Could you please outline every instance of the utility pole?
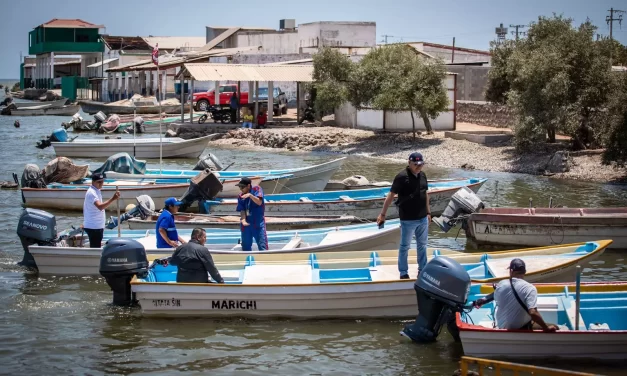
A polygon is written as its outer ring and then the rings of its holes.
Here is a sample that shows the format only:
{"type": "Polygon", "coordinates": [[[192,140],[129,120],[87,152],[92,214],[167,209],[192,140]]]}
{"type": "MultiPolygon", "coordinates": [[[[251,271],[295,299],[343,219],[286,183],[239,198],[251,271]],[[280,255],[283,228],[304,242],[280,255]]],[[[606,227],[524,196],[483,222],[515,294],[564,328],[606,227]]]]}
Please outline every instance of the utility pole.
{"type": "Polygon", "coordinates": [[[519,32],[519,28],[524,28],[528,26],[526,25],[510,25],[510,27],[515,28],[515,31],[511,31],[512,35],[515,35],[517,41],[518,39],[519,41],[519,34],[526,35],[526,32],[519,32]]]}
{"type": "Polygon", "coordinates": [[[383,35],[381,36],[385,39],[381,41],[384,42],[386,44],[388,44],[388,37],[394,38],[393,37],[395,36],[389,35],[383,35]]]}
{"type": "Polygon", "coordinates": [[[454,63],[455,47],[455,37],[453,37],[452,50],[451,63],[454,63]]]}
{"type": "Polygon", "coordinates": [[[610,12],[610,16],[606,16],[606,21],[609,26],[610,30],[610,40],[614,39],[613,38],[613,23],[614,21],[618,21],[619,25],[622,26],[623,13],[627,13],[625,11],[612,8],[611,9],[607,11],[610,12]],[[618,18],[614,18],[614,13],[618,14],[618,18]]]}

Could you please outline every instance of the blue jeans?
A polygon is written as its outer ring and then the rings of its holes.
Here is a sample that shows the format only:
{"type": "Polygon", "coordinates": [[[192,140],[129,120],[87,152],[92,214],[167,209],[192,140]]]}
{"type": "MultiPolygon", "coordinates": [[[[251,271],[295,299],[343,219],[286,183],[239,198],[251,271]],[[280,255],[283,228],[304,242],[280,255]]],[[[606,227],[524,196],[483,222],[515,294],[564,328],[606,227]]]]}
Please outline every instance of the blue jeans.
{"type": "Polygon", "coordinates": [[[243,122],[243,126],[241,127],[246,128],[247,128],[251,129],[252,127],[252,123],[250,122],[243,122]]]}
{"type": "Polygon", "coordinates": [[[408,253],[413,235],[415,235],[417,246],[417,261],[419,270],[423,270],[427,263],[427,257],[426,253],[427,249],[428,231],[429,225],[428,218],[424,217],[423,219],[415,220],[401,220],[401,237],[398,258],[398,269],[401,276],[408,274],[408,253]]]}

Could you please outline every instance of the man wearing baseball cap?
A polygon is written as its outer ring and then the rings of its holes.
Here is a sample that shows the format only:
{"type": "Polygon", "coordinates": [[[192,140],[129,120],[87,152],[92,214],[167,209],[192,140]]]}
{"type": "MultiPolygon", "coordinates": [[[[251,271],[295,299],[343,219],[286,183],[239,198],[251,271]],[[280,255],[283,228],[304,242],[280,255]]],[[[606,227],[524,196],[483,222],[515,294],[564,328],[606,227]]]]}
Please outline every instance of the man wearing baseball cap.
{"type": "Polygon", "coordinates": [[[178,234],[176,229],[174,215],[178,212],[179,206],[183,203],[172,197],[165,200],[165,206],[160,215],[156,223],[156,230],[157,248],[174,248],[178,247],[179,243],[184,244],[186,243],[178,234]]]}
{"type": "Polygon", "coordinates": [[[92,182],[86,193],[84,201],[83,210],[84,220],[83,227],[88,236],[91,248],[101,248],[106,218],[105,213],[105,209],[111,205],[115,201],[119,198],[120,194],[117,190],[109,200],[103,201],[101,190],[104,184],[105,174],[95,173],[90,177],[92,182]]]}
{"type": "Polygon", "coordinates": [[[238,197],[238,202],[236,210],[240,213],[240,225],[242,245],[242,251],[251,251],[254,238],[259,250],[268,250],[268,243],[266,229],[264,212],[265,212],[264,196],[262,188],[259,186],[252,187],[252,180],[244,176],[237,185],[241,191],[238,197]]]}
{"type": "Polygon", "coordinates": [[[422,169],[425,162],[421,153],[415,152],[408,157],[408,166],[395,177],[380,214],[377,219],[377,224],[381,225],[385,222],[387,211],[395,196],[399,196],[395,204],[398,209],[401,226],[401,235],[398,258],[398,268],[400,275],[400,279],[409,279],[408,253],[412,238],[415,235],[417,247],[417,262],[419,270],[423,270],[427,262],[426,249],[427,251],[428,230],[431,219],[431,213],[429,199],[427,178],[422,169]]]}
{"type": "Polygon", "coordinates": [[[495,315],[498,328],[502,329],[519,330],[535,330],[554,331],[558,329],[556,325],[546,323],[537,309],[537,288],[523,279],[526,272],[526,266],[523,260],[519,258],[514,258],[508,267],[510,278],[499,282],[496,287],[494,292],[486,297],[475,301],[475,306],[479,307],[482,305],[494,300],[497,307],[495,315]]]}

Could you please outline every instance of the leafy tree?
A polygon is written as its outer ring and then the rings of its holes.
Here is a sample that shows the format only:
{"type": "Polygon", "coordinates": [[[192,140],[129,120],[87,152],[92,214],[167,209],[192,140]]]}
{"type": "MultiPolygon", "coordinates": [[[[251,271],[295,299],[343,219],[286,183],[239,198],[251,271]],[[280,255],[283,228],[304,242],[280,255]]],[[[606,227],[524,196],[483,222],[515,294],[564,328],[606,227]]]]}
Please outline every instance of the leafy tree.
{"type": "Polygon", "coordinates": [[[604,142],[606,149],[603,155],[603,162],[609,164],[612,160],[624,164],[627,160],[627,75],[622,73],[616,76],[615,82],[616,82],[614,93],[608,106],[607,115],[603,124],[607,124],[607,129],[604,133],[604,142]]]}
{"type": "Polygon", "coordinates": [[[491,61],[492,67],[488,73],[488,83],[485,94],[486,100],[498,104],[505,104],[507,101],[507,93],[509,92],[511,79],[508,75],[507,64],[508,60],[513,53],[516,42],[512,40],[507,40],[502,43],[491,42],[491,46],[490,50],[491,54],[491,61]]]}
{"type": "Polygon", "coordinates": [[[348,57],[337,50],[329,47],[325,47],[313,56],[313,72],[314,86],[316,89],[316,98],[314,106],[317,113],[325,113],[332,112],[338,107],[347,101],[347,84],[354,68],[354,64],[348,57]]]}
{"type": "Polygon", "coordinates": [[[611,81],[611,73],[608,58],[593,39],[596,28],[588,21],[575,28],[571,26],[573,20],[554,15],[550,18],[540,16],[537,23],[532,23],[526,39],[517,42],[506,62],[506,76],[511,88],[507,93],[508,104],[515,109],[519,120],[515,130],[516,140],[519,146],[525,147],[548,137],[549,142],[555,142],[556,132],[564,132],[573,138],[575,146],[583,148],[593,145],[597,135],[591,126],[597,110],[607,103],[611,81]]]}
{"type": "Polygon", "coordinates": [[[349,96],[353,104],[361,105],[366,104],[376,109],[391,111],[409,111],[411,115],[414,138],[416,134],[414,112],[418,113],[424,122],[428,134],[434,133],[429,121],[448,109],[448,101],[447,90],[444,83],[446,76],[446,70],[441,61],[425,60],[417,55],[415,51],[407,45],[399,44],[372,49],[359,63],[359,67],[351,74],[352,80],[349,89],[349,96]]]}

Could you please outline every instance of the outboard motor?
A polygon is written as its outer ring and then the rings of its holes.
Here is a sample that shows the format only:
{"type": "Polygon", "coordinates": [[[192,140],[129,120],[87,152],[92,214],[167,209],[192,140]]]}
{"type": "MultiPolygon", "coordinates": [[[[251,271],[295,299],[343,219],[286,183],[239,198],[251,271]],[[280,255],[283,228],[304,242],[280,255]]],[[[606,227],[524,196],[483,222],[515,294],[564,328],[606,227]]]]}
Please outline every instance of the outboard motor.
{"type": "Polygon", "coordinates": [[[136,197],[137,205],[132,209],[125,213],[120,215],[119,222],[117,217],[111,216],[109,221],[106,226],[107,229],[113,229],[123,222],[131,218],[140,217],[141,219],[145,219],[149,216],[155,214],[155,205],[151,197],[147,195],[141,195],[136,197]]]}
{"type": "Polygon", "coordinates": [[[25,208],[18,221],[17,232],[24,250],[24,255],[22,261],[17,264],[19,265],[33,268],[37,268],[35,261],[32,255],[29,251],[29,246],[35,244],[41,246],[54,245],[58,242],[57,235],[57,228],[55,216],[47,212],[37,209],[25,208]]]}
{"type": "Polygon", "coordinates": [[[35,164],[27,164],[24,169],[21,178],[21,188],[46,188],[47,186],[45,179],[45,173],[35,164]]]}
{"type": "Polygon", "coordinates": [[[68,142],[68,137],[66,129],[62,127],[53,131],[51,135],[44,139],[37,142],[36,147],[40,149],[44,149],[47,147],[51,146],[51,142],[68,142]]]}
{"type": "Polygon", "coordinates": [[[405,326],[401,334],[409,338],[413,341],[422,343],[435,341],[440,332],[442,325],[446,324],[450,316],[456,312],[462,312],[468,296],[471,283],[470,277],[463,267],[455,260],[442,256],[438,256],[431,260],[420,274],[414,285],[418,301],[419,313],[415,323],[405,326]]]}
{"type": "Polygon", "coordinates": [[[140,116],[136,116],[133,121],[136,133],[143,133],[145,132],[145,128],[143,124],[144,122],[143,118],[140,116]]]}
{"type": "Polygon", "coordinates": [[[104,247],[101,255],[99,272],[105,279],[107,283],[113,292],[113,304],[127,306],[133,304],[134,300],[132,296],[130,282],[134,276],[145,278],[148,272],[148,261],[145,249],[143,245],[134,239],[120,238],[109,239],[104,247]]]}
{"type": "Polygon", "coordinates": [[[94,115],[94,121],[98,126],[99,129],[100,125],[106,121],[106,116],[101,110],[94,115]]]}
{"type": "Polygon", "coordinates": [[[208,169],[214,171],[223,171],[223,166],[215,155],[210,153],[205,156],[201,156],[198,161],[193,170],[204,170],[208,169]]]}
{"type": "MultiPolygon", "coordinates": [[[[433,219],[433,220],[444,232],[448,232],[452,228],[460,221],[464,220],[467,216],[484,208],[485,206],[479,197],[468,187],[462,187],[453,195],[442,215],[433,219]]],[[[463,221],[463,226],[465,225],[465,221],[463,221]]]]}
{"type": "Polygon", "coordinates": [[[185,212],[195,201],[206,200],[211,200],[215,198],[219,192],[221,192],[223,188],[222,184],[218,178],[208,169],[206,169],[190,180],[190,185],[184,195],[180,199],[183,203],[180,207],[180,211],[185,212]]]}

